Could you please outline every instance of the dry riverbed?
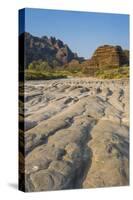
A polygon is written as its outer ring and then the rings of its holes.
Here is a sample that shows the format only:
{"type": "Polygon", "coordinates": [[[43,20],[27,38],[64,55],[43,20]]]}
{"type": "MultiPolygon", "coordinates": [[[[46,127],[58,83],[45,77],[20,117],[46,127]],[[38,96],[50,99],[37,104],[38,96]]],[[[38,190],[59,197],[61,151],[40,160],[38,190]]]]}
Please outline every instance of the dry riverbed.
{"type": "Polygon", "coordinates": [[[52,80],[42,81],[26,81],[25,86],[25,155],[26,153],[25,163],[26,191],[35,191],[52,190],[80,188],[102,187],[128,185],[129,183],[129,79],[117,80],[95,80],[87,78],[71,78],[69,79],[52,80]]]}

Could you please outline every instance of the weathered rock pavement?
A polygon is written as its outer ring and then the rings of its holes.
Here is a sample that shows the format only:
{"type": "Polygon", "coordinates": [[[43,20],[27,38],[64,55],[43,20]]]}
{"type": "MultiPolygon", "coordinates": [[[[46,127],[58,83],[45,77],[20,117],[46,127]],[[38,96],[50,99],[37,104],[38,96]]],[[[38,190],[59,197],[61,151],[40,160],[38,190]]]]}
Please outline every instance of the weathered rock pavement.
{"type": "Polygon", "coordinates": [[[128,172],[129,164],[129,104],[129,86],[128,80],[90,80],[86,78],[78,79],[73,79],[56,80],[40,81],[27,81],[25,85],[25,155],[26,153],[25,165],[26,191],[34,191],[53,190],[79,188],[101,187],[112,186],[128,185],[129,181],[129,176],[128,172]]]}

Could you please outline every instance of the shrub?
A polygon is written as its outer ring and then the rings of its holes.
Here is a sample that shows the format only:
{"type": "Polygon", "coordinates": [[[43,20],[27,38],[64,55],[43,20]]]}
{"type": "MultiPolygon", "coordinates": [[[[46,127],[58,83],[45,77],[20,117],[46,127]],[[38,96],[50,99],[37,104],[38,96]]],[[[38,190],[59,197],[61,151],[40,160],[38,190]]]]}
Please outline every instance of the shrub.
{"type": "Polygon", "coordinates": [[[47,61],[44,61],[41,60],[37,61],[33,61],[33,62],[29,64],[28,69],[31,70],[43,71],[46,70],[46,71],[51,69],[47,61]]]}

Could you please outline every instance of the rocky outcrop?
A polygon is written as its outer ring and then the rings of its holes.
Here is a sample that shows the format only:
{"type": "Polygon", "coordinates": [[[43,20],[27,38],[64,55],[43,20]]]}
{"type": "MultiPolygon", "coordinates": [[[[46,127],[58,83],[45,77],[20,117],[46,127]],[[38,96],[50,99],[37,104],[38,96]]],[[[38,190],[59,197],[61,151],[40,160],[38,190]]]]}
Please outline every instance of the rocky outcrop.
{"type": "Polygon", "coordinates": [[[124,50],[124,53],[127,59],[129,65],[129,58],[130,57],[129,53],[130,55],[129,50],[124,50]]]}
{"type": "Polygon", "coordinates": [[[129,110],[128,104],[129,96],[128,80],[93,80],[85,78],[73,79],[38,81],[30,81],[25,84],[25,140],[25,169],[21,173],[25,173],[25,191],[35,191],[69,189],[80,188],[101,187],[127,185],[129,184],[129,110]]]}
{"type": "Polygon", "coordinates": [[[104,45],[97,48],[93,55],[90,59],[85,61],[86,60],[82,57],[78,57],[78,55],[77,54],[72,52],[72,51],[67,44],[64,44],[61,40],[57,39],[54,37],[49,37],[45,36],[41,37],[36,37],[32,35],[29,33],[25,32],[19,36],[20,52],[19,56],[20,58],[20,65],[23,65],[23,61],[26,69],[30,63],[34,61],[42,60],[43,61],[47,61],[50,66],[53,67],[61,66],[69,63],[73,60],[75,60],[90,68],[99,68],[127,65],[129,65],[129,52],[128,50],[124,50],[119,46],[104,45]],[[23,49],[23,42],[24,44],[24,57],[20,55],[22,54],[21,49],[23,49]]]}
{"type": "Polygon", "coordinates": [[[105,46],[101,46],[97,48],[92,57],[89,61],[88,59],[88,66],[93,67],[99,68],[110,67],[120,66],[124,65],[128,65],[129,63],[129,52],[128,50],[124,50],[119,46],[103,45],[105,46]]]}
{"type": "Polygon", "coordinates": [[[23,43],[20,41],[24,41],[25,45],[25,65],[26,69],[28,65],[29,64],[34,61],[40,60],[40,59],[48,62],[49,64],[50,65],[56,67],[56,65],[61,65],[65,64],[69,62],[73,59],[81,59],[79,58],[78,58],[77,54],[73,53],[69,47],[60,40],[53,37],[48,38],[47,36],[40,37],[36,37],[32,35],[29,33],[25,32],[19,36],[20,44],[23,43]]]}

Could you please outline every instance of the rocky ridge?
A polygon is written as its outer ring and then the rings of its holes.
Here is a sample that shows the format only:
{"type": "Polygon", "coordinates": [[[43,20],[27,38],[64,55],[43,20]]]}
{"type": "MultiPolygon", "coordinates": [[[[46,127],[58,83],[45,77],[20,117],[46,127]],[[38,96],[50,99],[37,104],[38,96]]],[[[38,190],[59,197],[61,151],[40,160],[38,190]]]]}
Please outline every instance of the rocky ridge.
{"type": "MultiPolygon", "coordinates": [[[[114,67],[117,66],[129,65],[129,50],[123,50],[121,46],[104,45],[97,48],[90,59],[89,58],[85,60],[83,57],[80,57],[70,49],[68,45],[63,43],[61,40],[57,39],[54,37],[49,37],[45,36],[41,37],[36,37],[30,34],[31,33],[24,32],[26,33],[22,33],[19,37],[20,51],[23,47],[23,43],[24,43],[25,63],[24,61],[25,68],[28,68],[28,65],[34,61],[42,60],[43,61],[47,61],[49,65],[55,68],[69,63],[71,66],[71,62],[75,61],[75,62],[83,64],[87,67],[94,68],[114,67]]],[[[24,58],[21,56],[22,52],[20,52],[20,65],[23,65],[23,60],[24,58]]]]}
{"type": "Polygon", "coordinates": [[[60,40],[53,37],[52,36],[48,38],[47,36],[40,37],[36,37],[30,34],[31,33],[24,32],[26,33],[22,33],[19,37],[19,39],[20,45],[24,40],[25,46],[25,68],[27,68],[29,64],[33,62],[33,61],[42,60],[46,61],[52,66],[59,66],[65,64],[69,62],[73,59],[75,59],[79,60],[83,58],[79,58],[76,53],[73,53],[67,44],[65,44],[60,40]]]}

